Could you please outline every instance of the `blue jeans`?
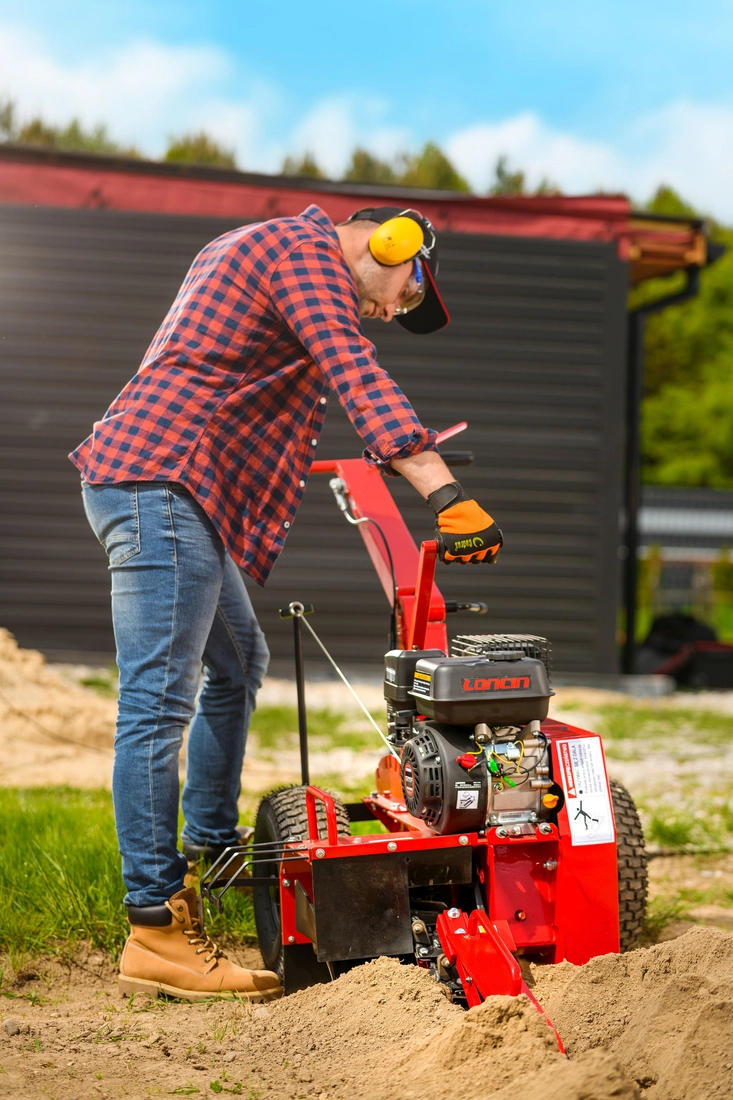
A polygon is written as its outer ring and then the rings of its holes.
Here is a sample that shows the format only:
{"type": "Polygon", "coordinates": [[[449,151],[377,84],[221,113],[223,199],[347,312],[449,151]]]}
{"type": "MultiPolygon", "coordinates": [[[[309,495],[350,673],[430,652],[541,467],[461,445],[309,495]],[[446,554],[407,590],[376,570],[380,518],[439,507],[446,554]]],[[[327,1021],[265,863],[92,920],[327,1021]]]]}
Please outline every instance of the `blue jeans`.
{"type": "Polygon", "coordinates": [[[82,483],[83,502],[90,525],[107,554],[112,578],[112,612],[120,680],[120,691],[112,785],[116,826],[127,893],[124,904],[140,906],[161,904],[182,887],[188,863],[177,847],[179,791],[178,759],[185,728],[189,725],[186,779],[183,792],[184,837],[195,843],[226,844],[236,841],[241,771],[248,727],[257,692],[267,669],[269,653],[241,575],[203,509],[182,486],[168,482],[143,482],[98,486],[82,483]],[[203,687],[196,703],[203,663],[203,687]]]}

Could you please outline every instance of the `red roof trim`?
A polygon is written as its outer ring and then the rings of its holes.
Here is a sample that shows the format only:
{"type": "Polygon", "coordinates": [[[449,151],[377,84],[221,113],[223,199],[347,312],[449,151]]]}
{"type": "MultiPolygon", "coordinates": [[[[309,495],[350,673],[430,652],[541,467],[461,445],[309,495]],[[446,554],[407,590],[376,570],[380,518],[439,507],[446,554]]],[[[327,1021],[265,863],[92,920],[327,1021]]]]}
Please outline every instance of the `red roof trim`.
{"type": "Polygon", "coordinates": [[[362,205],[384,204],[386,197],[417,206],[439,229],[459,232],[582,240],[609,241],[627,237],[630,206],[625,196],[486,198],[458,194],[286,179],[211,170],[180,170],[177,166],[116,161],[105,158],[9,149],[0,149],[0,204],[38,205],[52,207],[95,208],[253,220],[298,214],[309,203],[318,203],[334,221],[342,220],[362,205]]]}

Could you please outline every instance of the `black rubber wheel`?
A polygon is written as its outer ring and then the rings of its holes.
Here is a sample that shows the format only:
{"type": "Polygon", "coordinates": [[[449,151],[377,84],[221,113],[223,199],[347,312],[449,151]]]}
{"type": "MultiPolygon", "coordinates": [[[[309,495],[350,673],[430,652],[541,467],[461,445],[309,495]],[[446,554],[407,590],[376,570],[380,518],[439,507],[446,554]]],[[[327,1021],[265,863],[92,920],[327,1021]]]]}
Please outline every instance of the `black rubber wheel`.
{"type": "MultiPolygon", "coordinates": [[[[264,797],[259,805],[255,825],[254,844],[270,844],[308,837],[308,828],[304,786],[280,789],[264,797]]],[[[279,891],[278,887],[259,884],[252,887],[254,915],[259,945],[266,968],[283,977],[284,961],[282,940],[279,891]]],[[[343,803],[333,795],[335,804],[339,835],[350,836],[350,826],[347,812],[343,803]]],[[[259,864],[252,871],[257,876],[278,875],[278,862],[259,864]]],[[[318,801],[317,814],[320,835],[326,837],[325,807],[318,801]]]]}
{"type": "Polygon", "coordinates": [[[619,901],[620,947],[621,953],[636,948],[645,924],[648,881],[648,871],[644,837],[640,820],[633,799],[625,787],[615,780],[611,780],[610,785],[617,836],[618,883],[619,901]]]}

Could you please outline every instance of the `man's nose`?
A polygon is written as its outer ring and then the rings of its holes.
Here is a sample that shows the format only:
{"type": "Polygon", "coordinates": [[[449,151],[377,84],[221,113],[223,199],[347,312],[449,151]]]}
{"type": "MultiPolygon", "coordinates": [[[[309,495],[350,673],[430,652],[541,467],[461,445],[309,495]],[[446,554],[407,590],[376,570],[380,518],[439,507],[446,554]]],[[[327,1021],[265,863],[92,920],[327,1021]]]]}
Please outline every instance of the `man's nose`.
{"type": "Polygon", "coordinates": [[[397,306],[395,302],[387,304],[383,307],[383,320],[387,322],[391,321],[394,317],[397,306]]]}

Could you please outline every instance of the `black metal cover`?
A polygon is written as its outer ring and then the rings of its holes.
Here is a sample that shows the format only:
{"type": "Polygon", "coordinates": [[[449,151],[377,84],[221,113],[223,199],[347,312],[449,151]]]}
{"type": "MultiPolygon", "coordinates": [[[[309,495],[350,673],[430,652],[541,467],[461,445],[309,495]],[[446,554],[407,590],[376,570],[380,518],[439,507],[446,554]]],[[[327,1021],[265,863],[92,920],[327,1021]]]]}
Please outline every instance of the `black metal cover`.
{"type": "Polygon", "coordinates": [[[372,958],[382,955],[408,954],[413,948],[411,927],[407,863],[402,855],[379,854],[349,858],[339,858],[317,861],[312,864],[314,897],[313,904],[317,960],[322,962],[372,958]]]}
{"type": "Polygon", "coordinates": [[[384,698],[395,703],[405,704],[410,707],[414,706],[412,692],[415,668],[420,659],[430,657],[442,657],[446,656],[441,650],[390,650],[385,654],[384,663],[384,698]]]}
{"type": "MultiPolygon", "coordinates": [[[[407,392],[424,422],[438,429],[467,418],[470,426],[459,442],[477,455],[474,468],[460,471],[462,484],[496,516],[507,540],[498,565],[490,569],[439,566],[437,579],[447,599],[486,600],[490,610],[481,628],[495,632],[536,633],[552,637],[557,670],[615,671],[626,270],[613,244],[442,233],[440,285],[453,320],[446,330],[423,338],[375,321],[364,324],[383,364],[407,392]]],[[[0,620],[22,643],[59,655],[75,652],[106,659],[113,651],[106,561],[83,517],[77,473],[66,458],[136,369],[198,248],[234,224],[229,220],[86,209],[0,206],[0,620]]],[[[312,478],[284,553],[265,589],[250,588],[279,673],[291,671],[291,632],[276,610],[296,597],[315,604],[317,630],[345,666],[381,665],[387,637],[387,604],[357,532],[342,521],[325,478],[312,478]]],[[[362,445],[334,399],[317,457],[358,456],[362,445]]],[[[389,484],[417,541],[432,536],[433,513],[401,478],[389,484]]],[[[458,614],[449,623],[456,634],[471,630],[470,620],[458,614]]]]}
{"type": "Polygon", "coordinates": [[[412,694],[421,713],[438,722],[467,726],[483,723],[492,726],[511,724],[520,725],[547,717],[550,696],[554,694],[549,687],[545,666],[540,659],[521,657],[515,660],[492,660],[485,657],[459,657],[427,658],[418,661],[415,669],[412,694]]]}

